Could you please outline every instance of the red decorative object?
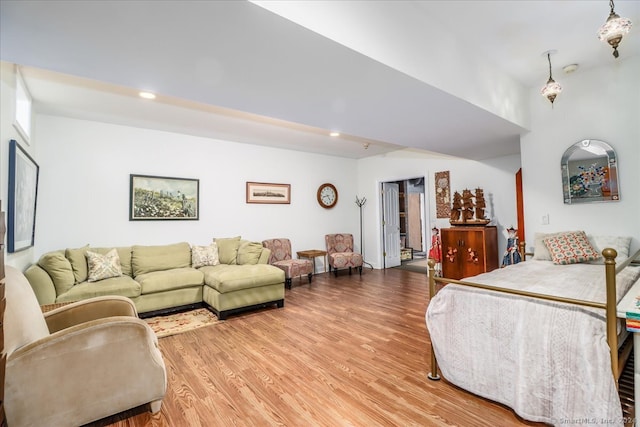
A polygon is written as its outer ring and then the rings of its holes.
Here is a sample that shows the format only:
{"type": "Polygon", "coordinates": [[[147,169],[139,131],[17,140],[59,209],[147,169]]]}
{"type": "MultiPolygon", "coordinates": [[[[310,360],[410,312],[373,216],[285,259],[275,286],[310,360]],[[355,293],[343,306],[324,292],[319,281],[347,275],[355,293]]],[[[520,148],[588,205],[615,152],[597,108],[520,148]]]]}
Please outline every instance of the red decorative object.
{"type": "Polygon", "coordinates": [[[435,260],[439,264],[442,260],[442,251],[441,247],[440,232],[435,226],[433,229],[432,227],[432,232],[431,247],[429,251],[428,257],[435,260]]]}

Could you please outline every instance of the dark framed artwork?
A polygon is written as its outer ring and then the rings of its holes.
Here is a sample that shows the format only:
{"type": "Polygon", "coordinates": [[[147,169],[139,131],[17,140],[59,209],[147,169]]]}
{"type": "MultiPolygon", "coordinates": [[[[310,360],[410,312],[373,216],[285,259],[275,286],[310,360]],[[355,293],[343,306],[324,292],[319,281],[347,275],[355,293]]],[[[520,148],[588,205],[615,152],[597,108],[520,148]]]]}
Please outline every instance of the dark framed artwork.
{"type": "Polygon", "coordinates": [[[8,221],[8,252],[11,253],[23,250],[33,246],[35,239],[35,226],[39,170],[39,166],[33,159],[15,140],[11,140],[9,146],[9,156],[8,221]]]}
{"type": "Polygon", "coordinates": [[[129,220],[199,220],[199,180],[195,179],[141,175],[130,174],[130,197],[129,220]]]}
{"type": "Polygon", "coordinates": [[[290,204],[291,200],[291,184],[285,184],[263,183],[255,182],[246,182],[246,203],[280,204],[290,204]]]}

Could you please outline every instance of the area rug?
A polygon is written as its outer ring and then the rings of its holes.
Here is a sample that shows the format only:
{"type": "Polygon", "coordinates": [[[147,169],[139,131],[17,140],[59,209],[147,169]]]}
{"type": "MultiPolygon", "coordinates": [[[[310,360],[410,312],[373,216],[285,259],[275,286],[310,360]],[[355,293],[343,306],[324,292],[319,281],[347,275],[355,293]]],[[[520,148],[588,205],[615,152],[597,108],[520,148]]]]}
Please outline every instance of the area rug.
{"type": "Polygon", "coordinates": [[[427,265],[428,260],[426,257],[421,259],[414,260],[412,261],[404,262],[399,266],[394,268],[422,273],[426,273],[428,269],[428,263],[427,265]]]}
{"type": "Polygon", "coordinates": [[[203,327],[223,323],[211,311],[205,308],[202,308],[193,310],[161,316],[152,317],[144,320],[149,324],[159,338],[165,337],[196,329],[203,327]]]}

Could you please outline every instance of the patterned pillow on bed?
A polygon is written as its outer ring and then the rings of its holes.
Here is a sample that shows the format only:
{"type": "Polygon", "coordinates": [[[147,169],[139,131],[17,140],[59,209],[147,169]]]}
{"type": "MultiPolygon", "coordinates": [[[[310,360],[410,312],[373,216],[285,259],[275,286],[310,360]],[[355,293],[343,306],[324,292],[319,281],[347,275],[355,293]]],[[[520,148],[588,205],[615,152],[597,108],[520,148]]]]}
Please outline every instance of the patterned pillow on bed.
{"type": "Polygon", "coordinates": [[[563,265],[592,261],[597,260],[600,256],[596,250],[591,245],[584,231],[575,231],[577,232],[563,233],[555,236],[551,236],[544,239],[544,243],[550,253],[553,263],[563,265]]]}
{"type": "Polygon", "coordinates": [[[552,258],[543,240],[546,238],[557,236],[566,233],[572,233],[575,231],[568,231],[566,232],[544,233],[536,232],[534,240],[534,251],[533,260],[540,260],[551,261],[552,258]]]}

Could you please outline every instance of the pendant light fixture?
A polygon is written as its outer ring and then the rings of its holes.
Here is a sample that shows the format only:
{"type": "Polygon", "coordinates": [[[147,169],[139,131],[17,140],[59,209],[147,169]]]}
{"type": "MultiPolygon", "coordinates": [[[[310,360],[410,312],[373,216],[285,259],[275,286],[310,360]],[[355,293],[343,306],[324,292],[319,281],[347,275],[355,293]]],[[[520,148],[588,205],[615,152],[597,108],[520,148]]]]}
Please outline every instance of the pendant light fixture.
{"type": "Polygon", "coordinates": [[[619,58],[618,46],[624,35],[628,33],[632,25],[631,21],[626,18],[621,18],[614,10],[614,4],[613,0],[610,0],[610,13],[605,23],[599,29],[598,36],[601,41],[606,41],[613,49],[613,55],[615,58],[619,58]]]}
{"type": "Polygon", "coordinates": [[[562,91],[562,87],[552,78],[552,70],[550,58],[550,55],[558,52],[555,50],[551,50],[544,53],[547,57],[549,65],[549,78],[545,86],[541,90],[541,94],[549,100],[553,106],[554,101],[559,93],[562,91]]]}

